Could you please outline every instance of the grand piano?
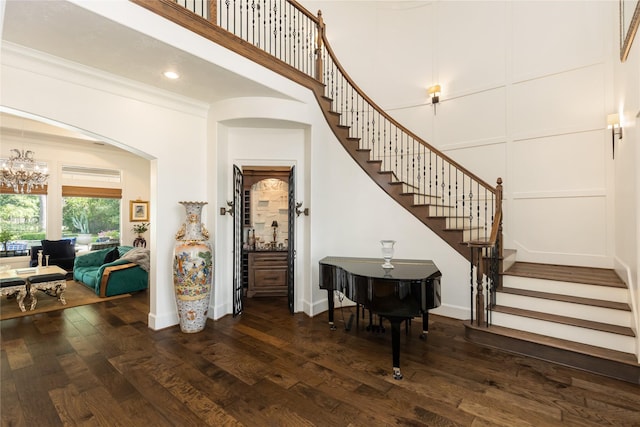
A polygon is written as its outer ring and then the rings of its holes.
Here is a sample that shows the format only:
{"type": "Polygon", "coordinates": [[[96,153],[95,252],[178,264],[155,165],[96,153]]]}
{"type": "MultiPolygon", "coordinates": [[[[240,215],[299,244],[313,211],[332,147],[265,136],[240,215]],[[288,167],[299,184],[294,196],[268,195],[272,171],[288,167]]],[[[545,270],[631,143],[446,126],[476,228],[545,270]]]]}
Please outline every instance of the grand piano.
{"type": "Polygon", "coordinates": [[[428,311],[441,305],[441,273],[432,261],[393,259],[393,269],[383,269],[381,259],[370,258],[326,257],[319,261],[319,270],[320,288],[327,290],[329,306],[329,324],[331,329],[335,331],[334,318],[334,291],[340,292],[349,299],[381,317],[388,319],[391,324],[392,338],[393,376],[397,380],[402,379],[399,362],[400,340],[400,326],[403,321],[422,315],[422,338],[428,333],[428,311]]]}

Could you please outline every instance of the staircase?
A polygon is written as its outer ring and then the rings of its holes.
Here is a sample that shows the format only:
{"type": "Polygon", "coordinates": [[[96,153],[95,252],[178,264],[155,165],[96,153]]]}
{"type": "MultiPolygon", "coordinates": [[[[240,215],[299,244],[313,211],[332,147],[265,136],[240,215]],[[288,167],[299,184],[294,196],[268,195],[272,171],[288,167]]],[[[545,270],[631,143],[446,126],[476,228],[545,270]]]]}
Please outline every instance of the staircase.
{"type": "Polygon", "coordinates": [[[634,355],[636,338],[630,327],[632,314],[627,302],[628,290],[612,271],[566,267],[514,263],[514,254],[503,258],[501,230],[502,226],[502,190],[500,177],[494,188],[396,122],[358,88],[338,62],[325,37],[321,12],[317,17],[292,0],[272,9],[252,7],[249,1],[220,2],[173,0],[130,0],[312,90],[332,131],[357,164],[392,198],[432,230],[471,263],[475,302],[470,321],[465,322],[466,336],[470,341],[567,365],[640,384],[640,368],[634,355]],[[491,253],[491,262],[482,260],[491,253]]]}

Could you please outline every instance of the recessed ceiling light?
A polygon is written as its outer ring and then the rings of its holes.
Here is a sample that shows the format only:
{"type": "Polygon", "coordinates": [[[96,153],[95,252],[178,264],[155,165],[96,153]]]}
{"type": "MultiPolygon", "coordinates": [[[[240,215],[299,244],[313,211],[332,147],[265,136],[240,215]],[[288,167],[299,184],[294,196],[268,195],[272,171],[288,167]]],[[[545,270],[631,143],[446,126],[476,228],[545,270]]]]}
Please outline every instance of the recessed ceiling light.
{"type": "Polygon", "coordinates": [[[165,71],[163,74],[166,78],[171,79],[177,79],[180,77],[179,74],[173,71],[165,71]]]}

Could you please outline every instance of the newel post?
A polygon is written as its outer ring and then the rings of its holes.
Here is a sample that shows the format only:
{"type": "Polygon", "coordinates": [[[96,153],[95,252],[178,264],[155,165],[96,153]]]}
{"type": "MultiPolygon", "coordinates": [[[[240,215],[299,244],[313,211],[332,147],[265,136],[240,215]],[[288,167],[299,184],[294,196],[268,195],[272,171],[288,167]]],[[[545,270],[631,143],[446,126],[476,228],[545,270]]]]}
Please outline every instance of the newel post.
{"type": "Polygon", "coordinates": [[[325,25],[322,16],[321,10],[318,10],[318,15],[317,34],[315,56],[316,54],[315,71],[315,78],[321,83],[323,83],[323,77],[322,72],[323,68],[322,53],[323,42],[325,25]]]}
{"type": "Polygon", "coordinates": [[[500,212],[500,220],[498,228],[498,237],[496,242],[497,248],[497,252],[499,263],[499,269],[497,281],[497,288],[500,289],[502,288],[502,283],[503,263],[503,222],[502,211],[503,193],[502,178],[498,177],[497,181],[496,190],[496,213],[500,212]]]}
{"type": "Polygon", "coordinates": [[[476,323],[479,327],[485,322],[485,318],[484,291],[484,277],[485,273],[484,268],[483,252],[484,248],[482,246],[478,246],[473,249],[475,252],[477,257],[476,270],[476,299],[475,303],[476,307],[476,323]]]}
{"type": "MultiPolygon", "coordinates": [[[[502,184],[503,182],[501,177],[498,177],[496,183],[497,181],[496,190],[496,212],[502,214],[503,188],[502,184]]],[[[499,225],[499,236],[498,234],[499,245],[498,250],[499,248],[499,256],[502,257],[502,244],[503,246],[502,239],[502,216],[501,214],[501,219],[499,225]]]]}

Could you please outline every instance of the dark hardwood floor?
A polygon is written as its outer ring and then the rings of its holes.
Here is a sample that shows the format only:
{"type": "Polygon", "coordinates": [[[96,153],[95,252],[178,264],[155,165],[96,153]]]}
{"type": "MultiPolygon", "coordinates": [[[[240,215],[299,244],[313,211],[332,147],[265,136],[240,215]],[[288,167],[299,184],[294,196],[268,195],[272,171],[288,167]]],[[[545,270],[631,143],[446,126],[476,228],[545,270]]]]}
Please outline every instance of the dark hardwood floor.
{"type": "Polygon", "coordinates": [[[245,313],[237,319],[229,316],[215,322],[209,321],[204,332],[191,335],[180,333],[178,326],[155,332],[147,328],[148,294],[140,293],[128,298],[1,322],[1,417],[3,426],[192,426],[217,425],[278,426],[378,426],[390,425],[465,426],[640,426],[640,386],[520,356],[477,346],[465,341],[462,322],[431,315],[429,340],[419,340],[418,321],[408,336],[402,335],[401,366],[405,378],[399,382],[391,378],[390,332],[374,336],[361,329],[329,331],[326,313],[312,319],[303,314],[288,315],[285,299],[255,298],[247,300],[245,313]]]}

